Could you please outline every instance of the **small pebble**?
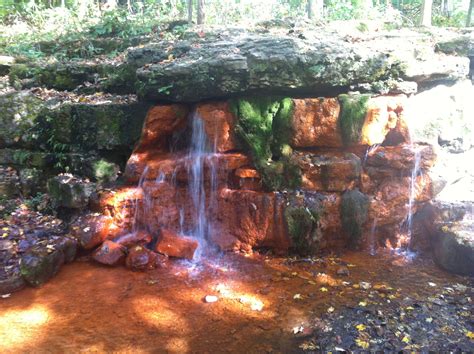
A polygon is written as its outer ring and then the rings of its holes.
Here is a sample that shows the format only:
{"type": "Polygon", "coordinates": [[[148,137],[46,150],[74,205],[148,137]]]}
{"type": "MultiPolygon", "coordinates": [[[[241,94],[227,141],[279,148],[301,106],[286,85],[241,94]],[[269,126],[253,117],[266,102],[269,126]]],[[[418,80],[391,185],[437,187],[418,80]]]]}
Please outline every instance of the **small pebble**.
{"type": "Polygon", "coordinates": [[[204,299],[206,303],[214,303],[218,301],[218,297],[213,295],[206,295],[204,299]]]}

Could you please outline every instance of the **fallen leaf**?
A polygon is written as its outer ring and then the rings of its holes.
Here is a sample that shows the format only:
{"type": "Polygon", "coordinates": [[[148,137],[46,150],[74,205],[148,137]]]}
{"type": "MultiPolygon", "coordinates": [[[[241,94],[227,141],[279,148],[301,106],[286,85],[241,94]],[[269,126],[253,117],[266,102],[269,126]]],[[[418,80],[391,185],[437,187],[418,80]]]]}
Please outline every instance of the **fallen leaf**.
{"type": "Polygon", "coordinates": [[[326,292],[329,290],[327,288],[323,287],[321,287],[320,290],[322,292],[326,292]]]}
{"type": "Polygon", "coordinates": [[[367,327],[363,324],[359,324],[355,326],[358,331],[364,331],[366,328],[367,327]]]}
{"type": "Polygon", "coordinates": [[[358,338],[356,340],[356,344],[360,347],[364,349],[368,349],[369,347],[369,342],[365,340],[358,338]]]}

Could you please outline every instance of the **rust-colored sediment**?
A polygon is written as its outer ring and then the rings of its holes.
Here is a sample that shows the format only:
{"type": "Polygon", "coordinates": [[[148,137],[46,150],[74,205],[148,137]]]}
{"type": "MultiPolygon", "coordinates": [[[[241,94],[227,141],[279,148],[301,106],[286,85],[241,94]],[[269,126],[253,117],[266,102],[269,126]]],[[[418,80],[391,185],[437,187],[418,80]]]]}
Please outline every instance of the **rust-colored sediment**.
{"type": "Polygon", "coordinates": [[[399,265],[391,258],[381,256],[371,257],[361,253],[350,253],[341,257],[343,261],[351,264],[349,277],[337,276],[336,272],[342,262],[329,257],[315,264],[303,263],[287,264],[285,258],[268,258],[258,255],[247,257],[232,254],[223,256],[215,266],[206,262],[198,273],[182,263],[174,263],[163,269],[142,273],[131,272],[122,267],[110,268],[86,262],[78,262],[65,266],[55,278],[39,289],[27,288],[6,299],[0,299],[0,351],[16,353],[33,352],[122,352],[217,353],[226,352],[239,353],[292,352],[298,348],[291,329],[306,319],[323,315],[331,305],[337,310],[345,306],[353,306],[366,296],[359,290],[343,285],[341,281],[383,283],[399,290],[396,296],[426,296],[434,291],[427,284],[433,282],[441,285],[459,282],[462,278],[449,275],[433,266],[430,261],[417,260],[415,264],[399,265]],[[205,295],[217,295],[220,299],[214,303],[203,303],[205,295]],[[252,310],[251,306],[263,304],[263,311],[252,310]],[[294,300],[295,293],[302,294],[302,299],[294,300]],[[329,291],[320,291],[323,286],[329,291]]]}

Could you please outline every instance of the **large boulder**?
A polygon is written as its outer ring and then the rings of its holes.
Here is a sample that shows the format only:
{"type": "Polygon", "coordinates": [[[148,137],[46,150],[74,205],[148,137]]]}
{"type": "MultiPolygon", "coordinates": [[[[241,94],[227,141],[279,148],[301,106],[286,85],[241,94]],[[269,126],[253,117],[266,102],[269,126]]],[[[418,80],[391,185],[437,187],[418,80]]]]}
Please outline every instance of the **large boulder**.
{"type": "Polygon", "coordinates": [[[434,205],[434,212],[431,219],[433,226],[428,226],[426,231],[431,232],[429,235],[434,259],[437,264],[448,271],[458,274],[474,276],[474,230],[473,203],[472,202],[455,202],[451,203],[443,202],[436,202],[434,205]]]}
{"type": "Polygon", "coordinates": [[[63,251],[59,249],[50,250],[46,249],[41,249],[37,250],[32,250],[23,256],[20,265],[21,274],[27,283],[32,286],[39,286],[43,284],[55,275],[56,275],[59,270],[65,261],[65,255],[63,251]]]}
{"type": "Polygon", "coordinates": [[[179,235],[168,230],[162,228],[158,241],[155,246],[155,251],[170,257],[182,258],[192,260],[195,252],[198,247],[198,243],[195,239],[188,237],[179,235]]]}
{"type": "Polygon", "coordinates": [[[389,91],[398,78],[425,84],[441,80],[454,81],[467,75],[469,71],[469,62],[468,58],[449,56],[435,53],[429,35],[407,31],[390,33],[390,42],[383,36],[365,37],[353,42],[339,34],[321,29],[317,31],[309,31],[298,37],[281,32],[272,34],[243,32],[238,36],[221,33],[217,37],[209,33],[204,39],[184,40],[173,45],[154,43],[129,50],[127,63],[137,66],[138,92],[148,98],[190,102],[245,93],[260,92],[283,94],[318,94],[344,91],[352,85],[367,84],[389,91]]]}
{"type": "Polygon", "coordinates": [[[61,207],[77,209],[83,209],[88,205],[90,197],[95,190],[95,184],[68,174],[63,174],[52,178],[48,182],[48,190],[52,199],[57,207],[61,207]]]}

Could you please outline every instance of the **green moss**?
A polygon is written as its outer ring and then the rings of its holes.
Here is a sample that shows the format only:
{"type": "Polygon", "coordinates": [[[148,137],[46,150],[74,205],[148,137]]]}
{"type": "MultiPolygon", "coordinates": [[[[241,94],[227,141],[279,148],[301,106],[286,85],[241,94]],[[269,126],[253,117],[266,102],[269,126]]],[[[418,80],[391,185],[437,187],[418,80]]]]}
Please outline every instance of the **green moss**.
{"type": "Polygon", "coordinates": [[[101,159],[93,163],[93,172],[95,179],[101,182],[109,182],[113,181],[117,178],[118,168],[115,164],[107,161],[103,159],[101,159]]]}
{"type": "Polygon", "coordinates": [[[356,249],[359,245],[363,229],[363,224],[366,222],[368,213],[369,201],[368,197],[358,190],[350,190],[352,191],[347,191],[342,195],[341,206],[341,218],[343,230],[349,239],[349,246],[356,249]]]}
{"type": "Polygon", "coordinates": [[[316,251],[319,238],[317,226],[319,219],[319,213],[315,210],[302,206],[300,207],[287,207],[284,213],[289,235],[292,241],[292,244],[295,251],[302,255],[314,253],[316,251]]]}
{"type": "Polygon", "coordinates": [[[450,40],[437,43],[434,50],[448,54],[455,54],[461,56],[469,56],[469,51],[470,39],[468,35],[463,37],[458,37],[450,40]]]}
{"type": "Polygon", "coordinates": [[[301,173],[298,166],[290,160],[292,151],[289,144],[292,112],[293,112],[293,101],[288,98],[259,97],[234,100],[231,104],[232,111],[239,118],[236,127],[236,133],[244,147],[252,157],[256,168],[260,172],[265,190],[278,190],[286,188],[297,188],[301,182],[301,173]]]}
{"type": "Polygon", "coordinates": [[[355,144],[359,141],[362,127],[364,123],[367,111],[367,105],[370,95],[351,95],[343,94],[338,97],[341,106],[339,118],[339,122],[343,141],[346,146],[355,144]]]}

